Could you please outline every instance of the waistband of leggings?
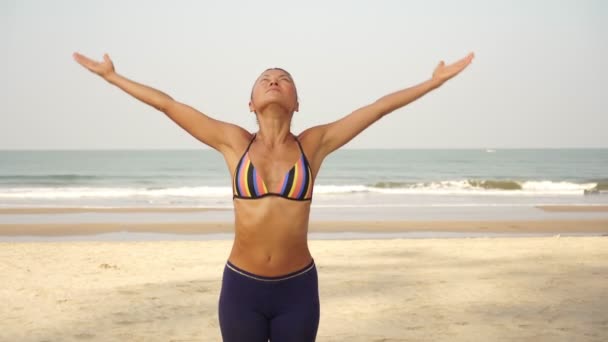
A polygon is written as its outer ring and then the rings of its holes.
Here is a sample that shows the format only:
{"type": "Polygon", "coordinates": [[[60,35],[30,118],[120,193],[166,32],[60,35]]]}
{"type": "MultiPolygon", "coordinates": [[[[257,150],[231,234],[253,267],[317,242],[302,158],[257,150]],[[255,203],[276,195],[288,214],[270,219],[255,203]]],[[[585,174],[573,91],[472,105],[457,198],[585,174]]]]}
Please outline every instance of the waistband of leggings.
{"type": "Polygon", "coordinates": [[[239,268],[227,260],[226,267],[235,272],[242,275],[256,280],[273,282],[271,281],[280,281],[285,280],[299,276],[308,272],[315,268],[314,258],[308,265],[301,269],[284,275],[271,277],[258,275],[249,272],[239,268]]]}

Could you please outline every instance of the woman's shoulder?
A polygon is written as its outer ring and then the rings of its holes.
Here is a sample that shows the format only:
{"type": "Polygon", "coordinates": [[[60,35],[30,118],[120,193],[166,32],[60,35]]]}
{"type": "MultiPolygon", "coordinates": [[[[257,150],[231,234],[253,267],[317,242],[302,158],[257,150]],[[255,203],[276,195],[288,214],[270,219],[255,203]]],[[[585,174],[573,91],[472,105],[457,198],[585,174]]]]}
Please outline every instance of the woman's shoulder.
{"type": "Polygon", "coordinates": [[[298,139],[302,144],[313,145],[317,143],[320,143],[322,137],[323,131],[323,127],[324,126],[320,125],[318,126],[314,126],[306,129],[298,134],[297,137],[298,139]]]}
{"type": "Polygon", "coordinates": [[[229,159],[237,158],[241,156],[254,137],[255,133],[252,133],[243,128],[239,127],[239,129],[234,130],[228,139],[229,143],[229,148],[224,151],[220,151],[229,159]]]}
{"type": "Polygon", "coordinates": [[[318,169],[322,160],[324,159],[320,152],[320,148],[322,143],[323,134],[323,130],[322,126],[315,126],[307,129],[298,134],[297,137],[302,147],[303,151],[307,158],[313,164],[313,169],[318,169]]]}

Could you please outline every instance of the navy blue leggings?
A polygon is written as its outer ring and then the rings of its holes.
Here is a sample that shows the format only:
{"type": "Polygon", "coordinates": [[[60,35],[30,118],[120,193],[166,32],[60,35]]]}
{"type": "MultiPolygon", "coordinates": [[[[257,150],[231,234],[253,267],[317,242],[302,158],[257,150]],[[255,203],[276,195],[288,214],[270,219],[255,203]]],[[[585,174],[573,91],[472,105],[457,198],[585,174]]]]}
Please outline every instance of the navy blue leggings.
{"type": "Polygon", "coordinates": [[[313,260],[309,265],[298,271],[278,277],[269,277],[259,276],[240,269],[228,261],[224,270],[219,301],[219,319],[222,337],[224,342],[265,342],[269,340],[273,342],[308,342],[315,341],[319,322],[320,311],[317,272],[313,260]]]}

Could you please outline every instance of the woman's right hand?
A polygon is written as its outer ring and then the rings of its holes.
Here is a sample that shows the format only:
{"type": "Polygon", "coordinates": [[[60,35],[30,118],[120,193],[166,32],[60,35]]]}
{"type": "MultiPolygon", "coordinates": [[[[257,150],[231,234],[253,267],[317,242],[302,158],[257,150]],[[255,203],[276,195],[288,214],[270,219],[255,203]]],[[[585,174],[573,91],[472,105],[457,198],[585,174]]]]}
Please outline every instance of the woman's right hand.
{"type": "Polygon", "coordinates": [[[73,58],[81,65],[86,68],[90,71],[100,76],[106,80],[109,76],[115,73],[114,67],[112,62],[108,54],[104,54],[102,62],[98,62],[76,52],[73,54],[73,58]]]}

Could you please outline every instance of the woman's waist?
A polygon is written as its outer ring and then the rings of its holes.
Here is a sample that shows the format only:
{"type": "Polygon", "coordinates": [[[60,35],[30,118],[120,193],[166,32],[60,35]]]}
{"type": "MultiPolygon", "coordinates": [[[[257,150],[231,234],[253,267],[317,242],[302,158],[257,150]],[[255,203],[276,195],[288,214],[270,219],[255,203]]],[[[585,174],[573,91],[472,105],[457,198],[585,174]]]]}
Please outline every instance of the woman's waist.
{"type": "MultiPolygon", "coordinates": [[[[275,272],[271,275],[261,275],[258,273],[254,273],[247,270],[239,267],[233,263],[229,259],[226,263],[225,272],[229,270],[233,272],[242,276],[268,284],[298,278],[303,275],[312,273],[312,277],[316,279],[316,271],[315,264],[312,258],[311,261],[305,266],[300,268],[279,273],[275,272]]],[[[224,279],[226,279],[226,273],[224,275],[224,279]]]]}
{"type": "Polygon", "coordinates": [[[236,236],[230,255],[229,261],[235,265],[249,272],[263,276],[280,276],[302,268],[309,264],[313,260],[308,248],[306,240],[302,241],[290,241],[290,243],[282,243],[267,241],[244,241],[236,236]]]}

